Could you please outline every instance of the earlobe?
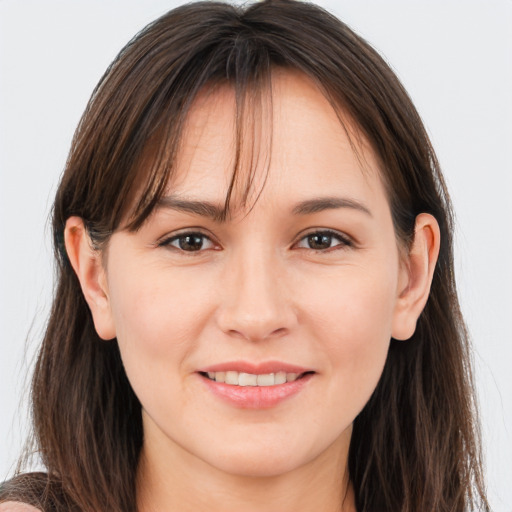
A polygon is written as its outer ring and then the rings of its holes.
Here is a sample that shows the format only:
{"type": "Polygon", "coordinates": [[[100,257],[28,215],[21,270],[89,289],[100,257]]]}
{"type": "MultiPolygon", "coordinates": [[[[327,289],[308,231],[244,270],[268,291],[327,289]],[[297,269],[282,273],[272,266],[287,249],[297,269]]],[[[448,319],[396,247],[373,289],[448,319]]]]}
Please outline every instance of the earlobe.
{"type": "Polygon", "coordinates": [[[100,251],[93,248],[89,235],[81,218],[77,217],[70,217],[65,224],[64,238],[67,254],[71,264],[79,280],[84,296],[92,314],[95,328],[99,336],[105,340],[113,339],[116,335],[110,304],[105,270],[102,264],[100,251]]]}
{"type": "Polygon", "coordinates": [[[414,333],[417,321],[427,302],[439,253],[440,243],[440,230],[436,219],[430,214],[422,213],[416,218],[414,239],[400,271],[401,275],[393,319],[392,338],[399,340],[405,340],[410,338],[414,333]]]}

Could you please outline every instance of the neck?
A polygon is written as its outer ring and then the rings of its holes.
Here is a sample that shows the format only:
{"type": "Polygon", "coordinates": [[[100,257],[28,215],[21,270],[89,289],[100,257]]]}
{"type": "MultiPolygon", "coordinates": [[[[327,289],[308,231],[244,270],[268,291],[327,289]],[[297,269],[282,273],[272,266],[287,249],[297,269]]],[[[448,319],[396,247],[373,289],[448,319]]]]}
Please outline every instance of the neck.
{"type": "Polygon", "coordinates": [[[201,460],[175,444],[163,450],[159,443],[144,442],[138,469],[137,498],[139,512],[190,511],[254,512],[264,510],[278,510],[282,512],[309,512],[316,509],[325,512],[355,512],[354,496],[348,473],[348,446],[351,435],[348,431],[346,439],[335,442],[340,445],[332,448],[309,462],[284,474],[268,476],[250,476],[229,474],[201,460]]]}

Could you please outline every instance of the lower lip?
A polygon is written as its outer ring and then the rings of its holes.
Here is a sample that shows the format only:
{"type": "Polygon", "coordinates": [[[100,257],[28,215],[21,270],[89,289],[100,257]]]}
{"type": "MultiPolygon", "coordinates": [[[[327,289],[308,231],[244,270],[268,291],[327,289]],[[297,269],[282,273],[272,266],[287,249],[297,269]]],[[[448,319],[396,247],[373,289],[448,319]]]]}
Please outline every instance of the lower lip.
{"type": "Polygon", "coordinates": [[[310,381],[314,374],[309,374],[292,382],[271,386],[243,386],[231,385],[214,381],[206,377],[200,376],[212,393],[235,407],[249,409],[265,409],[274,407],[285,400],[299,393],[310,381]]]}

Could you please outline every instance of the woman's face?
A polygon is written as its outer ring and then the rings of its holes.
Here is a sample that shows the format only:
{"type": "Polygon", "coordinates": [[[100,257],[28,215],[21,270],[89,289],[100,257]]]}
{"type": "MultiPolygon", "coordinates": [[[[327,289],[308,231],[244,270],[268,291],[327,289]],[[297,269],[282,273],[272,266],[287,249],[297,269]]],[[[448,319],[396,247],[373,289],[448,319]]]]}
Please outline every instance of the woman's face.
{"type": "MultiPolygon", "coordinates": [[[[263,115],[257,120],[252,163],[256,171],[248,208],[240,207],[240,189],[234,188],[231,215],[223,222],[216,215],[222,209],[234,162],[234,93],[227,87],[199,96],[189,116],[176,175],[161,203],[138,232],[117,231],[110,239],[106,261],[106,287],[112,322],[129,380],[142,405],[146,448],[156,454],[211,466],[229,473],[245,475],[278,475],[321,459],[335,459],[348,449],[352,422],[369,398],[381,376],[394,326],[398,298],[407,278],[400,260],[388,202],[373,153],[363,145],[355,155],[346,133],[328,102],[309,80],[297,73],[275,72],[274,79],[271,155],[269,149],[270,130],[263,115]]],[[[243,153],[241,172],[251,159],[243,153]]]]}

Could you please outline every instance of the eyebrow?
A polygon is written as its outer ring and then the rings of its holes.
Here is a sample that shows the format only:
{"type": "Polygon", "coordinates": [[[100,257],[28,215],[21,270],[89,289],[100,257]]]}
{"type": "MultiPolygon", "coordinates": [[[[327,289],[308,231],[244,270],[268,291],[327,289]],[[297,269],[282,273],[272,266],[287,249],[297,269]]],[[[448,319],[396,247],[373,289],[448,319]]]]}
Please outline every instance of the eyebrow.
{"type": "Polygon", "coordinates": [[[223,207],[207,201],[191,200],[174,196],[164,196],[158,200],[156,207],[159,208],[166,208],[185,212],[200,216],[211,218],[213,220],[219,222],[225,221],[225,212],[223,207]]]}
{"type": "Polygon", "coordinates": [[[293,208],[292,212],[297,215],[307,215],[312,214],[326,210],[344,208],[354,209],[363,212],[372,218],[372,214],[368,207],[358,201],[349,198],[333,197],[320,197],[303,201],[299,203],[293,208]]]}
{"type": "MultiPolygon", "coordinates": [[[[209,218],[217,222],[223,222],[227,219],[224,208],[211,202],[205,201],[192,200],[175,196],[165,196],[160,198],[157,204],[157,208],[167,208],[209,218]]],[[[292,212],[295,215],[308,215],[331,209],[348,208],[363,212],[372,218],[372,213],[365,205],[358,201],[349,198],[335,197],[320,197],[310,199],[300,202],[293,207],[292,212]]]]}

